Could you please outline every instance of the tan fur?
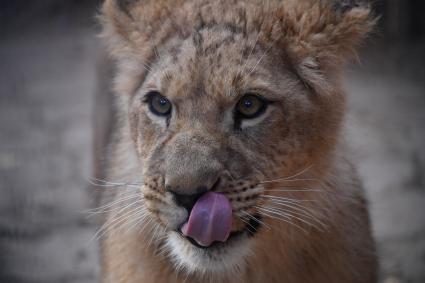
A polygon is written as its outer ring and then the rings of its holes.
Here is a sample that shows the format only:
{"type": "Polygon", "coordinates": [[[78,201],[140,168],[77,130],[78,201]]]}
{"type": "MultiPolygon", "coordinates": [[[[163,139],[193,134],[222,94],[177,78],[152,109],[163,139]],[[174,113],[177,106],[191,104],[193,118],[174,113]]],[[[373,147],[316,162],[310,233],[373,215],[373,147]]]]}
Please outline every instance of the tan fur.
{"type": "Polygon", "coordinates": [[[334,2],[302,0],[271,1],[153,0],[128,1],[106,0],[102,10],[103,36],[107,42],[109,53],[117,65],[115,87],[118,118],[107,157],[107,180],[131,183],[141,182],[140,189],[117,189],[104,197],[105,203],[116,200],[119,207],[106,215],[102,241],[102,282],[328,282],[367,283],[376,282],[376,263],[366,203],[355,170],[346,159],[346,150],[340,135],[345,109],[345,95],[340,83],[344,63],[355,58],[355,48],[375,24],[368,7],[354,5],[352,1],[334,2]],[[243,237],[218,250],[208,254],[179,238],[173,238],[180,222],[187,217],[187,211],[177,205],[165,186],[179,188],[183,193],[201,186],[212,187],[218,177],[220,183],[214,190],[225,194],[230,201],[234,212],[232,232],[247,227],[243,212],[259,213],[272,204],[268,197],[289,198],[298,202],[287,209],[293,214],[286,222],[277,214],[263,214],[264,223],[252,237],[243,237]],[[235,129],[232,113],[233,107],[244,93],[253,91],[273,101],[261,119],[235,129]],[[148,90],[158,90],[173,103],[172,118],[167,122],[153,115],[141,100],[148,90]]]}

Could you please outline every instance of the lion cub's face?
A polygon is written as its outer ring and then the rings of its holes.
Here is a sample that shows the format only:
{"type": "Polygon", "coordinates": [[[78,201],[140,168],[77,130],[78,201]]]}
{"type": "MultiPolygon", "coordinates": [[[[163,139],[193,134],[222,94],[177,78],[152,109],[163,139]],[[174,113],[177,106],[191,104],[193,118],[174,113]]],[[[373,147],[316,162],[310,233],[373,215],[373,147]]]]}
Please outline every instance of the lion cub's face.
{"type": "Polygon", "coordinates": [[[274,47],[272,42],[260,42],[258,33],[247,35],[236,28],[225,26],[201,28],[183,40],[171,40],[163,47],[155,50],[155,55],[131,101],[130,112],[131,133],[143,166],[143,184],[142,191],[146,206],[151,214],[153,220],[164,227],[166,242],[176,263],[193,271],[216,271],[241,265],[250,252],[251,245],[263,231],[269,220],[265,215],[267,210],[262,209],[267,202],[266,196],[273,193],[264,181],[289,176],[315,162],[319,155],[328,151],[339,122],[339,111],[326,106],[332,102],[320,98],[302,83],[295,73],[290,59],[274,47]],[[202,246],[181,233],[182,226],[187,220],[194,204],[206,191],[214,191],[226,196],[232,207],[232,226],[229,238],[224,242],[215,242],[208,246],[202,246]]]}
{"type": "MultiPolygon", "coordinates": [[[[156,243],[165,243],[169,255],[179,267],[198,272],[219,272],[239,267],[261,246],[262,241],[285,238],[284,232],[295,226],[302,229],[307,224],[317,223],[317,216],[305,210],[305,204],[297,201],[305,192],[292,194],[289,200],[282,187],[289,176],[298,176],[313,164],[315,169],[307,173],[319,178],[324,173],[337,138],[344,110],[344,95],[339,82],[339,74],[344,62],[355,56],[355,47],[374,25],[369,8],[357,5],[355,1],[265,1],[218,1],[178,0],[145,1],[106,0],[103,6],[103,35],[108,40],[110,53],[118,62],[118,76],[115,87],[121,98],[120,110],[127,115],[123,121],[130,121],[130,134],[143,168],[138,168],[144,183],[141,189],[143,204],[149,212],[149,223],[160,225],[153,233],[156,243]]],[[[123,136],[127,143],[128,124],[124,123],[123,136]]]]}

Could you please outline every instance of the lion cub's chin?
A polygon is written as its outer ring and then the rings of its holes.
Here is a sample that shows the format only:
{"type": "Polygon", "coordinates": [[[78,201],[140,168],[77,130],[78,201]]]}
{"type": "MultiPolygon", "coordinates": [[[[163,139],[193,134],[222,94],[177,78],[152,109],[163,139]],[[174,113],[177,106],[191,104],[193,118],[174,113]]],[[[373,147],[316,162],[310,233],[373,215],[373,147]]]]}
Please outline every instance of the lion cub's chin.
{"type": "Polygon", "coordinates": [[[177,269],[183,269],[191,273],[223,273],[230,272],[237,269],[240,270],[244,266],[246,259],[250,253],[252,240],[245,234],[241,234],[230,238],[226,243],[214,245],[208,248],[201,248],[194,245],[187,239],[175,232],[170,232],[167,237],[167,246],[173,261],[177,269]]]}

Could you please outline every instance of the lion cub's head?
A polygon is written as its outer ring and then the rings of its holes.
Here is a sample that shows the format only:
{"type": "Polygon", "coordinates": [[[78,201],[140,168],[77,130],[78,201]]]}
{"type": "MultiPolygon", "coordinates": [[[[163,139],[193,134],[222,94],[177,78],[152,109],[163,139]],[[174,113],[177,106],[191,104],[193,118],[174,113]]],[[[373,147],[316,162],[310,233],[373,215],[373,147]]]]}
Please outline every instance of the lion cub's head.
{"type": "Polygon", "coordinates": [[[322,223],[305,210],[301,202],[310,192],[296,189],[288,196],[288,181],[300,182],[302,178],[320,178],[335,145],[344,111],[344,95],[340,87],[339,73],[344,62],[354,56],[354,47],[369,30],[372,24],[369,15],[369,9],[355,5],[353,1],[325,4],[321,1],[215,1],[120,1],[108,0],[103,7],[104,35],[109,43],[110,51],[118,63],[116,88],[135,149],[143,167],[139,170],[144,183],[140,191],[152,221],[164,228],[163,237],[158,236],[158,241],[165,241],[170,255],[177,264],[192,271],[218,271],[239,266],[255,251],[254,246],[266,239],[260,235],[285,233],[273,228],[279,223],[297,231],[322,223]]]}

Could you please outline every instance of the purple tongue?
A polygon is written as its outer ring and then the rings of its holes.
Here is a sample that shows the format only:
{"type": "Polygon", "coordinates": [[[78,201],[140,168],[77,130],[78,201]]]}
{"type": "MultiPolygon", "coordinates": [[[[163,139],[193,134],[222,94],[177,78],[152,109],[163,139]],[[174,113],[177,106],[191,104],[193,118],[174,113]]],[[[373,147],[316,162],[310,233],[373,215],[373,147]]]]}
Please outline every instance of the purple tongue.
{"type": "Polygon", "coordinates": [[[189,220],[181,227],[182,234],[195,240],[198,244],[206,247],[215,241],[225,242],[229,236],[232,224],[232,209],[229,200],[222,194],[212,192],[208,192],[198,199],[190,213],[189,220]]]}

